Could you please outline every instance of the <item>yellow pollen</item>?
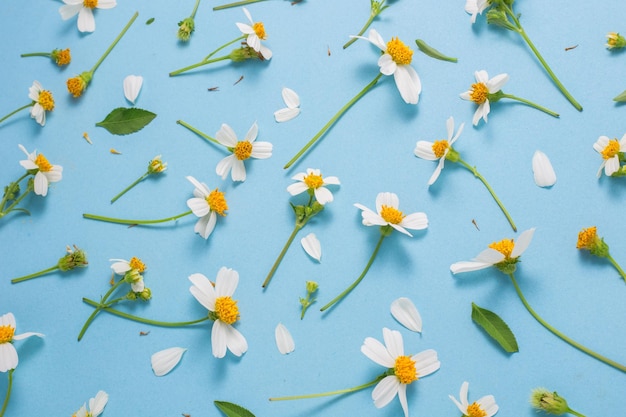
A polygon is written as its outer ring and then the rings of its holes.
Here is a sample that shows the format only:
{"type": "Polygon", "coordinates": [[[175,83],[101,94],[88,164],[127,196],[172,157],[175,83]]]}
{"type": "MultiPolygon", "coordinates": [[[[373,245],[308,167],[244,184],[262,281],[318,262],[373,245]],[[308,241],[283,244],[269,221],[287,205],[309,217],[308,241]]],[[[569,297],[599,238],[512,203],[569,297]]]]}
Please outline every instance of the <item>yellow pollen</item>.
{"type": "Polygon", "coordinates": [[[395,63],[399,65],[408,65],[412,62],[413,51],[400,40],[396,37],[391,39],[386,46],[386,51],[392,58],[395,63]]]}
{"type": "Polygon", "coordinates": [[[54,109],[55,105],[54,99],[50,91],[44,90],[39,93],[39,96],[37,102],[47,111],[51,111],[54,109]]]}
{"type": "Polygon", "coordinates": [[[468,417],[486,417],[487,415],[486,411],[483,410],[477,402],[474,402],[467,407],[467,413],[468,417]]]}
{"type": "Polygon", "coordinates": [[[234,148],[233,151],[234,154],[238,160],[245,160],[249,158],[250,158],[253,148],[253,144],[247,141],[239,141],[234,148]]]}
{"type": "Polygon", "coordinates": [[[230,296],[224,296],[220,297],[217,297],[215,303],[215,313],[219,320],[227,324],[233,324],[238,320],[239,316],[239,312],[237,304],[237,301],[233,300],[230,296]]]}
{"type": "Polygon", "coordinates": [[[398,356],[395,361],[394,372],[395,375],[402,384],[409,384],[418,379],[417,372],[415,365],[415,361],[411,359],[411,357],[402,355],[404,356],[398,356]]]}
{"type": "Polygon", "coordinates": [[[320,187],[324,184],[323,180],[322,175],[316,175],[311,173],[311,174],[306,175],[303,180],[306,185],[307,185],[309,189],[316,189],[320,187]]]}
{"type": "Polygon", "coordinates": [[[450,146],[447,140],[438,140],[433,143],[432,148],[432,149],[434,153],[437,158],[440,158],[444,156],[446,151],[450,146]]]}
{"type": "Polygon", "coordinates": [[[405,217],[402,212],[395,208],[383,205],[380,214],[383,219],[387,222],[393,224],[397,224],[401,223],[404,217],[405,217]]]}
{"type": "Polygon", "coordinates": [[[487,101],[489,92],[487,86],[483,83],[474,83],[471,87],[472,90],[470,94],[470,99],[477,104],[481,104],[487,101]]]}
{"type": "Polygon", "coordinates": [[[140,259],[136,257],[132,257],[129,262],[129,264],[131,268],[136,270],[139,272],[144,272],[146,268],[146,265],[140,259]]]}
{"type": "Polygon", "coordinates": [[[603,159],[607,160],[613,157],[619,153],[620,151],[620,145],[618,140],[616,139],[611,139],[607,145],[601,152],[603,159]]]}
{"type": "Polygon", "coordinates": [[[265,40],[267,37],[264,27],[263,23],[261,22],[255,22],[252,27],[255,33],[261,40],[265,40]]]}
{"type": "Polygon", "coordinates": [[[577,246],[576,244],[577,249],[589,249],[593,247],[598,238],[597,235],[597,230],[596,226],[595,226],[584,229],[578,233],[578,237],[577,246]]]}
{"type": "Polygon", "coordinates": [[[511,257],[510,256],[514,247],[514,243],[513,239],[503,239],[502,241],[496,242],[491,243],[488,247],[496,250],[504,255],[507,259],[511,257]]]}
{"type": "Polygon", "coordinates": [[[83,3],[84,7],[89,8],[93,8],[97,7],[98,4],[98,0],[83,0],[83,3]]]}
{"type": "Polygon", "coordinates": [[[62,66],[67,65],[71,62],[71,55],[69,47],[68,49],[60,50],[59,50],[55,56],[55,61],[58,66],[62,66]]]}
{"type": "Polygon", "coordinates": [[[11,342],[13,338],[15,330],[12,326],[8,325],[2,325],[4,326],[0,326],[0,344],[7,343],[11,342]]]}
{"type": "Polygon", "coordinates": [[[206,199],[208,203],[211,210],[222,216],[226,215],[225,211],[229,209],[223,192],[219,192],[217,188],[212,191],[206,199]]]}
{"type": "Polygon", "coordinates": [[[47,172],[52,171],[53,167],[48,161],[43,154],[38,154],[34,162],[38,167],[40,172],[47,172]]]}
{"type": "Polygon", "coordinates": [[[72,77],[74,78],[69,78],[66,83],[69,92],[76,98],[81,96],[86,86],[84,81],[79,77],[72,77]]]}

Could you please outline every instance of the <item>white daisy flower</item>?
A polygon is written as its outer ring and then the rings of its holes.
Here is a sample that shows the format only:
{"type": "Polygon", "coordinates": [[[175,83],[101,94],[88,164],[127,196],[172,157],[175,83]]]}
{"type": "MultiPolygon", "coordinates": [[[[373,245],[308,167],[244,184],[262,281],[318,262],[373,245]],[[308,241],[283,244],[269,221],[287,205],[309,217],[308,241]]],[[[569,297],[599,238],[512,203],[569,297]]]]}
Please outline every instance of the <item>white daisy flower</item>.
{"type": "Polygon", "coordinates": [[[321,244],[314,233],[309,233],[308,235],[301,239],[301,244],[306,253],[312,258],[321,263],[321,257],[322,253],[321,248],[321,244]]]}
{"type": "Polygon", "coordinates": [[[37,152],[29,153],[20,143],[19,147],[26,155],[28,159],[19,162],[21,166],[27,170],[37,170],[34,179],[34,193],[45,197],[47,195],[49,183],[61,181],[63,168],[59,165],[54,165],[50,164],[43,154],[37,155],[37,152]]]}
{"type": "Polygon", "coordinates": [[[52,93],[48,90],[44,90],[42,86],[38,81],[34,81],[32,86],[29,89],[29,94],[28,96],[34,103],[30,111],[31,118],[34,118],[41,126],[45,126],[46,116],[46,112],[54,110],[55,104],[52,93]]]}
{"type": "Polygon", "coordinates": [[[280,322],[275,329],[275,339],[277,347],[280,353],[284,355],[293,352],[295,349],[295,343],[290,333],[286,327],[280,322]]]}
{"type": "Polygon", "coordinates": [[[267,35],[265,31],[264,24],[261,22],[254,22],[248,10],[244,6],[243,11],[247,18],[250,24],[240,23],[236,23],[237,26],[242,33],[247,36],[246,43],[255,51],[261,54],[262,57],[267,60],[271,59],[272,55],[272,51],[260,42],[267,39],[267,35]]]}
{"type": "Polygon", "coordinates": [[[72,17],[78,14],[78,30],[81,32],[91,32],[95,31],[95,21],[93,13],[93,8],[104,9],[110,9],[116,6],[116,0],[62,0],[66,4],[59,8],[59,12],[63,20],[67,20],[72,17]]]}
{"type": "Polygon", "coordinates": [[[214,321],[211,336],[213,355],[218,358],[225,357],[227,347],[235,356],[240,356],[247,351],[248,347],[246,340],[242,334],[234,328],[233,324],[239,320],[239,309],[236,301],[231,298],[238,284],[239,276],[236,270],[224,267],[218,271],[215,286],[202,274],[198,273],[190,275],[189,280],[194,284],[189,288],[192,294],[200,304],[209,310],[209,315],[214,321]]]}
{"type": "Polygon", "coordinates": [[[556,175],[553,167],[547,155],[541,151],[537,150],[534,154],[532,159],[532,163],[533,175],[535,183],[540,187],[550,187],[556,183],[556,175]]]}
{"type": "Polygon", "coordinates": [[[0,372],[6,372],[16,368],[19,362],[17,352],[12,343],[16,340],[21,340],[32,336],[43,337],[45,336],[40,333],[28,332],[16,335],[15,336],[16,324],[13,313],[8,313],[0,316],[0,372]]]}
{"type": "Polygon", "coordinates": [[[391,330],[387,328],[383,328],[384,345],[376,339],[370,337],[366,338],[360,350],[363,354],[376,363],[390,370],[392,374],[384,377],[376,386],[372,393],[372,398],[376,407],[381,408],[391,402],[398,395],[405,417],[408,417],[408,406],[406,394],[406,386],[419,379],[431,374],[441,367],[435,350],[426,350],[410,357],[404,354],[403,338],[400,332],[391,330]]]}
{"type": "Polygon", "coordinates": [[[422,212],[416,212],[405,216],[402,211],[398,210],[399,200],[396,194],[388,192],[382,192],[377,195],[376,200],[376,207],[377,213],[362,205],[357,203],[353,205],[362,210],[362,223],[367,226],[390,226],[394,229],[407,235],[413,237],[406,229],[421,230],[428,227],[428,220],[426,214],[422,212]]]}
{"type": "Polygon", "coordinates": [[[288,107],[277,110],[274,115],[276,122],[285,122],[290,120],[294,118],[300,114],[300,100],[298,94],[294,90],[284,87],[281,92],[283,100],[288,107]]]}
{"type": "Polygon", "coordinates": [[[143,81],[143,77],[135,75],[128,75],[123,82],[123,89],[125,98],[134,105],[137,98],[142,87],[143,81]]]}
{"type": "Polygon", "coordinates": [[[151,357],[151,364],[153,371],[156,376],[163,376],[169,373],[181,360],[183,355],[187,349],[179,347],[173,347],[171,348],[165,349],[155,353],[151,357]]]}
{"type": "Polygon", "coordinates": [[[115,274],[127,277],[132,289],[132,291],[137,293],[144,291],[145,286],[142,274],[146,269],[146,265],[138,257],[132,257],[129,261],[122,259],[110,259],[109,261],[114,263],[110,266],[115,274]],[[134,273],[127,274],[130,270],[134,273]]]}
{"type": "Polygon", "coordinates": [[[603,169],[604,169],[605,175],[610,176],[620,169],[620,165],[619,152],[626,152],[626,133],[619,142],[616,138],[611,139],[606,136],[600,136],[593,146],[596,151],[601,154],[603,161],[598,171],[597,176],[600,177],[603,169]]]}
{"type": "Polygon", "coordinates": [[[245,181],[246,177],[246,173],[244,161],[250,158],[261,159],[271,158],[273,146],[270,142],[255,142],[258,134],[258,127],[256,121],[251,127],[242,141],[238,141],[236,134],[230,126],[224,123],[216,134],[216,140],[232,152],[232,154],[226,157],[219,162],[216,168],[216,173],[225,179],[231,170],[231,177],[233,181],[245,181]]]}
{"type": "Polygon", "coordinates": [[[103,391],[99,391],[96,395],[96,397],[89,400],[89,412],[85,404],[75,413],[74,413],[72,417],[96,417],[100,415],[103,411],[108,401],[108,394],[103,391]]]}
{"type": "Polygon", "coordinates": [[[418,141],[414,150],[414,154],[420,158],[433,161],[438,160],[438,164],[428,183],[429,186],[433,184],[438,178],[443,168],[446,157],[452,148],[453,143],[459,138],[464,126],[462,122],[456,134],[454,134],[454,121],[453,117],[448,118],[446,123],[447,131],[447,139],[439,140],[434,142],[422,141],[418,141]]]}
{"type": "Polygon", "coordinates": [[[304,192],[308,192],[313,195],[318,202],[323,205],[333,201],[333,194],[324,186],[333,185],[340,185],[339,179],[335,176],[323,177],[319,169],[314,169],[308,168],[306,172],[298,173],[291,178],[297,182],[287,187],[287,191],[293,196],[300,194],[304,192]]]}
{"type": "Polygon", "coordinates": [[[401,324],[408,329],[415,332],[422,332],[422,319],[417,309],[411,300],[405,297],[401,297],[392,302],[390,309],[392,316],[401,324]]]}
{"type": "Polygon", "coordinates": [[[451,395],[448,396],[455,404],[464,416],[475,417],[475,416],[486,417],[491,417],[497,413],[499,408],[495,401],[495,399],[493,395],[484,396],[477,401],[470,404],[468,400],[468,392],[469,384],[467,381],[462,384],[460,391],[459,402],[451,395]]]}
{"type": "Polygon", "coordinates": [[[476,83],[472,84],[471,89],[461,94],[460,98],[471,101],[479,105],[473,117],[473,125],[476,126],[481,118],[487,123],[487,117],[490,111],[489,95],[499,92],[510,77],[505,73],[497,75],[490,79],[489,80],[488,74],[485,70],[475,71],[476,83]]]}
{"type": "Polygon", "coordinates": [[[217,215],[226,216],[226,212],[228,207],[224,194],[217,189],[211,190],[203,183],[201,183],[191,176],[186,176],[187,180],[191,182],[195,188],[193,193],[195,197],[187,200],[187,206],[192,210],[193,214],[199,218],[194,228],[195,232],[200,234],[204,239],[208,239],[214,228],[217,220],[217,215]]]}
{"type": "Polygon", "coordinates": [[[490,6],[490,0],[466,0],[465,9],[466,13],[471,14],[471,23],[475,23],[477,15],[482,13],[486,8],[490,6]]]}

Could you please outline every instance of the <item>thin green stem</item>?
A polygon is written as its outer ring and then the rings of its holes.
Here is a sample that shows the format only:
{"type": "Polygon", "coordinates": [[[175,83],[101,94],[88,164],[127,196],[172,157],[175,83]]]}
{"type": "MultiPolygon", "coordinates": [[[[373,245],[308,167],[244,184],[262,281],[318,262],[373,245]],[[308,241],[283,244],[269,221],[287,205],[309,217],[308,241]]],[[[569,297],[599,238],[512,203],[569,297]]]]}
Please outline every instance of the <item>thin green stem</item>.
{"type": "Polygon", "coordinates": [[[578,417],[586,417],[586,416],[568,407],[567,412],[574,415],[578,417]]]}
{"type": "Polygon", "coordinates": [[[0,417],[3,417],[7,408],[11,394],[12,389],[13,377],[13,373],[15,369],[12,369],[7,372],[8,378],[8,383],[7,390],[3,404],[2,408],[0,410],[0,417]]]}
{"type": "MultiPolygon", "coordinates": [[[[372,11],[369,18],[365,24],[356,36],[362,36],[371,24],[378,14],[379,13],[373,13],[372,11]]],[[[359,38],[355,37],[352,37],[348,42],[343,45],[343,49],[347,48],[355,42],[359,38]]]]}
{"type": "Polygon", "coordinates": [[[55,266],[45,269],[35,273],[24,276],[17,278],[12,279],[11,282],[13,284],[21,282],[35,278],[41,276],[59,269],[59,265],[55,265],[55,266]]]}
{"type": "Polygon", "coordinates": [[[22,106],[1,118],[0,119],[0,123],[1,123],[5,120],[24,109],[31,107],[34,105],[34,102],[29,103],[29,104],[22,106]]]}
{"type": "Polygon", "coordinates": [[[266,278],[262,285],[262,288],[266,288],[276,271],[287,251],[294,239],[298,232],[305,225],[297,222],[292,232],[273,265],[266,278]]]}
{"type": "Polygon", "coordinates": [[[176,124],[179,124],[193,132],[199,136],[207,140],[208,141],[218,145],[222,146],[222,144],[214,138],[204,133],[185,122],[181,120],[177,120],[176,124]]]}
{"type": "Polygon", "coordinates": [[[237,42],[238,41],[245,39],[245,35],[243,35],[221,46],[212,52],[203,59],[203,61],[205,61],[212,57],[215,54],[221,50],[232,44],[237,42]]]}
{"type": "Polygon", "coordinates": [[[51,57],[51,53],[49,52],[37,52],[35,53],[28,53],[22,54],[19,56],[24,57],[37,57],[41,56],[42,57],[46,57],[50,58],[51,57]]]}
{"type": "Polygon", "coordinates": [[[26,191],[24,192],[10,204],[7,208],[0,212],[0,218],[1,218],[13,211],[16,205],[20,203],[23,199],[33,191],[33,186],[29,185],[26,191]]]}
{"type": "Polygon", "coordinates": [[[534,311],[525,298],[512,272],[509,276],[514,286],[518,296],[528,311],[538,322],[555,335],[574,347],[604,363],[617,369],[623,372],[626,372],[626,366],[620,364],[599,354],[568,337],[549,324],[534,311]]]}
{"type": "Polygon", "coordinates": [[[269,401],[283,401],[303,399],[307,399],[323,397],[329,396],[340,395],[354,392],[362,390],[370,387],[376,384],[386,376],[386,374],[382,374],[372,381],[355,387],[333,391],[313,394],[279,397],[273,397],[269,398],[269,401]]]}
{"type": "Polygon", "coordinates": [[[122,219],[102,216],[86,213],[82,214],[84,218],[96,220],[113,223],[122,224],[138,224],[136,225],[145,224],[153,224],[162,223],[178,219],[193,213],[190,209],[189,211],[173,216],[165,218],[153,220],[144,220],[122,219]]]}
{"type": "Polygon", "coordinates": [[[234,7],[241,6],[258,2],[264,1],[266,0],[241,0],[243,1],[239,1],[219,6],[214,7],[213,9],[214,11],[219,10],[221,10],[234,7]]]}
{"type": "Polygon", "coordinates": [[[542,106],[528,100],[509,94],[502,93],[501,97],[510,99],[518,101],[528,105],[534,108],[552,116],[558,118],[559,114],[542,106]]]}
{"type": "Polygon", "coordinates": [[[87,329],[98,313],[103,309],[108,298],[118,287],[126,281],[124,279],[120,279],[118,282],[111,286],[111,287],[105,294],[101,299],[101,303],[96,303],[97,307],[91,314],[83,326],[78,336],[78,341],[80,341],[84,335],[87,329]]]}
{"type": "Polygon", "coordinates": [[[386,235],[381,233],[381,235],[373,253],[370,258],[366,266],[359,277],[347,288],[340,294],[320,309],[322,312],[326,310],[334,305],[346,296],[360,283],[367,273],[377,255],[377,254],[386,235]]]}
{"type": "Polygon", "coordinates": [[[124,35],[138,16],[138,12],[135,12],[134,14],[118,36],[115,39],[105,52],[92,68],[89,72],[93,75],[93,74],[97,69],[103,61],[113,49],[124,35]]]}
{"type": "Polygon", "coordinates": [[[175,76],[190,70],[193,69],[209,64],[216,62],[222,61],[223,60],[230,59],[230,54],[221,57],[208,60],[204,60],[197,63],[177,70],[169,73],[169,77],[175,76]]]}
{"type": "Polygon", "coordinates": [[[127,187],[114,197],[111,199],[111,203],[113,203],[116,201],[123,195],[131,189],[150,175],[150,171],[148,171],[140,177],[127,187]]]}
{"type": "Polygon", "coordinates": [[[345,105],[332,117],[329,121],[285,166],[284,169],[288,168],[292,165],[314,144],[326,133],[329,128],[333,126],[336,121],[353,105],[369,91],[378,81],[381,77],[383,73],[379,73],[376,77],[345,105]]]}
{"type": "Polygon", "coordinates": [[[0,213],[4,212],[4,207],[10,194],[12,194],[17,191],[15,189],[22,180],[30,175],[31,175],[27,170],[22,176],[15,181],[11,183],[8,185],[6,190],[1,201],[0,202],[0,213]]]}
{"type": "Polygon", "coordinates": [[[618,272],[620,275],[624,280],[626,283],[626,273],[621,267],[614,259],[610,254],[607,254],[607,258],[609,261],[618,272]]]}
{"type": "Polygon", "coordinates": [[[196,2],[193,10],[190,16],[193,20],[194,19],[200,2],[200,0],[196,0],[196,2]]]}
{"type": "Polygon", "coordinates": [[[459,158],[458,162],[463,166],[473,173],[475,177],[477,177],[486,187],[506,217],[511,226],[514,231],[517,231],[517,228],[512,218],[500,200],[495,193],[495,192],[483,176],[477,171],[475,167],[471,166],[463,160],[459,158]]]}

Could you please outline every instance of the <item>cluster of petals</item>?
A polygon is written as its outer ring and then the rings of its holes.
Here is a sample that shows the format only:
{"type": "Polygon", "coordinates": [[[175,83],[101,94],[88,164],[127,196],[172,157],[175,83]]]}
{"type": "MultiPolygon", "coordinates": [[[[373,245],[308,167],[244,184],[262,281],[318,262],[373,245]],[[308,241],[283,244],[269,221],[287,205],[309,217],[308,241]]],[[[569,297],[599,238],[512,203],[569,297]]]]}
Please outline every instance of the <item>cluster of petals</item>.
{"type": "Polygon", "coordinates": [[[478,400],[470,404],[468,398],[469,383],[466,381],[462,383],[460,390],[459,401],[450,394],[449,397],[455,404],[460,411],[465,416],[474,416],[491,417],[498,412],[499,408],[493,395],[487,395],[482,397],[478,400]]]}
{"type": "Polygon", "coordinates": [[[454,128],[455,126],[453,117],[449,117],[446,122],[447,134],[447,146],[443,154],[439,156],[435,154],[433,147],[435,143],[427,141],[418,141],[414,150],[415,155],[420,158],[433,161],[438,160],[438,164],[428,182],[429,186],[435,183],[444,167],[445,160],[453,144],[459,137],[464,127],[464,123],[461,123],[455,135],[454,132],[454,128]]]}
{"type": "Polygon", "coordinates": [[[287,191],[293,196],[312,190],[317,202],[323,205],[333,201],[333,196],[330,190],[325,186],[332,185],[340,185],[339,179],[335,176],[323,177],[320,170],[308,168],[305,172],[301,172],[296,174],[291,178],[297,182],[288,186],[287,191]],[[309,181],[314,177],[316,181],[309,181]]]}
{"type": "Polygon", "coordinates": [[[99,391],[94,398],[90,398],[88,404],[90,409],[87,409],[86,404],[83,404],[77,412],[73,414],[73,417],[96,417],[102,414],[107,403],[109,398],[107,393],[103,391],[99,391]]]}
{"type": "Polygon", "coordinates": [[[485,70],[475,71],[476,83],[472,85],[471,89],[465,92],[460,95],[461,98],[470,101],[474,101],[478,106],[473,117],[473,125],[476,126],[481,118],[486,122],[490,111],[490,103],[488,97],[489,94],[497,93],[509,79],[508,74],[504,73],[495,76],[490,79],[487,72],[485,70]],[[484,89],[484,98],[482,93],[480,101],[476,99],[476,88],[484,89]]]}
{"type": "MultiPolygon", "coordinates": [[[[129,271],[133,270],[133,267],[129,261],[122,259],[110,259],[109,261],[114,263],[111,266],[111,268],[115,274],[123,276],[129,271]]],[[[137,278],[131,282],[131,288],[133,292],[137,293],[141,292],[145,289],[145,285],[143,280],[143,276],[139,273],[133,276],[137,278]]],[[[136,271],[139,272],[144,272],[142,271],[136,271]]]]}
{"type": "Polygon", "coordinates": [[[376,212],[358,203],[353,205],[361,210],[362,224],[366,226],[389,226],[398,231],[412,237],[412,236],[406,229],[417,230],[422,230],[428,228],[428,219],[426,214],[422,212],[418,212],[403,216],[399,222],[390,222],[383,217],[383,211],[386,209],[392,209],[398,211],[399,203],[399,198],[395,193],[387,192],[380,192],[376,198],[376,212]]]}
{"type": "Polygon", "coordinates": [[[50,164],[42,154],[38,155],[36,151],[29,153],[21,144],[17,146],[26,154],[27,159],[19,162],[21,166],[27,170],[37,170],[34,179],[34,193],[45,197],[47,195],[49,183],[57,182],[62,179],[63,166],[50,164]]]}
{"type": "Polygon", "coordinates": [[[281,92],[282,97],[284,102],[287,107],[278,110],[274,112],[274,117],[277,122],[285,122],[290,120],[294,118],[300,114],[300,99],[297,93],[293,90],[289,88],[284,87],[281,92]]]}
{"type": "Polygon", "coordinates": [[[34,103],[30,111],[31,118],[34,118],[36,122],[42,126],[44,126],[46,121],[46,111],[52,111],[54,108],[54,101],[50,92],[43,89],[42,85],[39,82],[35,80],[29,90],[29,94],[28,96],[34,103]],[[42,92],[46,97],[46,103],[41,103],[42,96],[42,92]]]}
{"type": "Polygon", "coordinates": [[[593,146],[594,150],[601,154],[603,161],[596,175],[600,177],[603,169],[606,176],[611,176],[620,169],[620,164],[619,153],[626,152],[626,133],[618,142],[617,139],[611,139],[606,136],[600,136],[593,146]]]}
{"type": "Polygon", "coordinates": [[[270,142],[256,141],[258,134],[258,127],[255,121],[248,131],[243,141],[239,141],[235,132],[229,125],[223,123],[220,129],[216,134],[216,140],[222,145],[231,150],[232,154],[222,159],[218,164],[215,172],[225,180],[229,172],[233,181],[245,181],[246,177],[246,171],[244,161],[249,158],[264,159],[271,158],[273,147],[270,142]]]}
{"type": "Polygon", "coordinates": [[[26,339],[32,336],[43,337],[44,335],[40,333],[30,332],[15,335],[16,323],[14,315],[10,312],[0,316],[0,372],[6,372],[16,368],[19,362],[17,352],[13,345],[13,341],[26,339]]]}
{"type": "Polygon", "coordinates": [[[260,42],[266,39],[264,27],[261,22],[254,22],[249,11],[244,6],[243,11],[249,22],[249,24],[243,23],[236,23],[237,26],[244,35],[247,35],[246,42],[255,52],[260,53],[264,60],[269,60],[272,56],[272,51],[260,42]]]}
{"type": "Polygon", "coordinates": [[[104,9],[109,9],[113,8],[117,5],[116,0],[63,0],[64,5],[59,8],[59,12],[63,20],[67,20],[78,14],[78,19],[77,23],[79,32],[92,32],[96,30],[95,21],[93,13],[93,8],[104,9]]]}
{"type": "Polygon", "coordinates": [[[199,218],[194,227],[194,232],[199,233],[204,239],[208,239],[215,227],[218,213],[210,206],[208,199],[211,194],[211,191],[206,184],[200,182],[190,175],[185,178],[195,186],[193,193],[194,197],[187,200],[187,206],[192,210],[193,214],[199,218]]]}

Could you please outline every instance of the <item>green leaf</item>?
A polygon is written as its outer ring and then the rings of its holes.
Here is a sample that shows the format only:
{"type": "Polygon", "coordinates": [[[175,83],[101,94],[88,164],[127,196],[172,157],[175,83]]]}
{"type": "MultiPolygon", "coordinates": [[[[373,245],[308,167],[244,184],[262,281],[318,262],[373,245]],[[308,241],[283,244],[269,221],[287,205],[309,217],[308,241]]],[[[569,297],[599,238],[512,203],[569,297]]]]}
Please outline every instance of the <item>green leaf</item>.
{"type": "Polygon", "coordinates": [[[256,417],[250,411],[238,405],[229,402],[219,401],[214,401],[214,403],[218,409],[224,413],[228,417],[256,417]]]}
{"type": "Polygon", "coordinates": [[[153,23],[155,19],[153,16],[152,18],[150,18],[146,21],[146,25],[149,25],[153,23]]]}
{"type": "Polygon", "coordinates": [[[498,342],[505,351],[511,353],[519,351],[518,345],[514,335],[506,323],[496,314],[489,310],[481,308],[472,302],[472,312],[471,316],[473,321],[483,328],[494,340],[498,342]]]}
{"type": "Polygon", "coordinates": [[[433,58],[437,59],[456,63],[458,61],[457,58],[447,56],[435,49],[426,44],[423,40],[417,38],[416,42],[418,49],[425,54],[433,58]]]}
{"type": "Polygon", "coordinates": [[[115,109],[108,114],[103,121],[96,123],[96,126],[103,127],[111,133],[117,135],[124,135],[134,133],[140,130],[152,121],[157,115],[153,113],[139,108],[124,108],[120,107],[115,109]]]}
{"type": "Polygon", "coordinates": [[[613,101],[620,102],[626,102],[626,90],[614,98],[613,97],[613,101]]]}

